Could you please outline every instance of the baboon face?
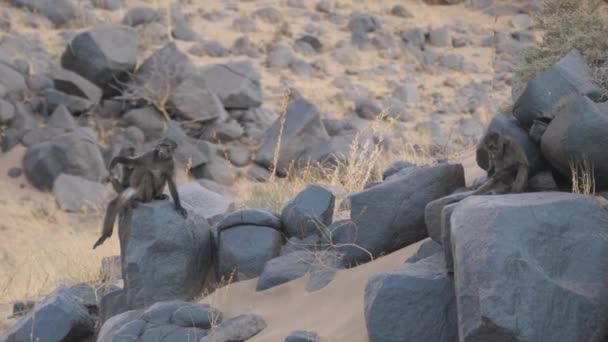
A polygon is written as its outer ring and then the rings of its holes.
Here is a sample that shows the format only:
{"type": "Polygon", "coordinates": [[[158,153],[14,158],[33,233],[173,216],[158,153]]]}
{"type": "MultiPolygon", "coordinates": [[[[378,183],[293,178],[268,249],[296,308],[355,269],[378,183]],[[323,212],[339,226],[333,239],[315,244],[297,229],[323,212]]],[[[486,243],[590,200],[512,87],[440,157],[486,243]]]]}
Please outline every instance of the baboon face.
{"type": "Polygon", "coordinates": [[[158,158],[162,160],[166,160],[172,158],[174,152],[177,147],[177,144],[173,141],[169,139],[163,139],[156,147],[156,151],[158,158]]]}
{"type": "Polygon", "coordinates": [[[498,132],[489,132],[485,138],[484,140],[484,144],[487,150],[491,153],[498,154],[503,148],[503,141],[498,132]]]}

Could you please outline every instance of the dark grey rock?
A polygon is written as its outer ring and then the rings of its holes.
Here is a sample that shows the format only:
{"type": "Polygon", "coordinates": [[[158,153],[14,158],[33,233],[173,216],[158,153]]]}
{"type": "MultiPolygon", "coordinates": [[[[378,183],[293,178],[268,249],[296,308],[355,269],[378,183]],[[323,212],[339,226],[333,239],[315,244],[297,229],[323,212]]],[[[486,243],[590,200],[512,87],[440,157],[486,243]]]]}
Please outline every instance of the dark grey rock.
{"type": "Polygon", "coordinates": [[[459,202],[472,194],[471,190],[466,192],[458,192],[435,200],[428,203],[425,208],[425,221],[429,237],[437,243],[442,244],[443,239],[442,222],[442,211],[445,206],[459,202]]]}
{"type": "Polygon", "coordinates": [[[154,22],[159,22],[162,18],[162,13],[158,10],[153,8],[147,7],[133,7],[128,10],[123,19],[122,23],[125,25],[131,26],[133,27],[154,22]]]}
{"type": "Polygon", "coordinates": [[[256,19],[259,19],[267,23],[272,24],[278,25],[279,23],[283,21],[283,16],[280,11],[273,7],[267,6],[269,7],[263,7],[252,12],[251,16],[256,19]]]}
{"type": "Polygon", "coordinates": [[[204,56],[217,57],[226,57],[230,55],[230,51],[222,45],[219,41],[213,40],[206,40],[192,45],[188,51],[189,53],[200,57],[204,56]]]}
{"type": "Polygon", "coordinates": [[[608,241],[603,238],[608,221],[608,202],[602,198],[568,193],[552,192],[493,196],[473,196],[462,201],[451,216],[451,244],[454,261],[454,272],[460,339],[473,341],[490,337],[494,340],[511,340],[600,341],[606,336],[608,265],[599,261],[608,258],[608,241]]]}
{"type": "Polygon", "coordinates": [[[195,66],[192,63],[187,55],[183,53],[179,50],[174,42],[172,42],[165,45],[144,61],[137,71],[134,78],[134,83],[128,87],[133,96],[143,98],[157,98],[165,95],[169,95],[171,91],[175,89],[186,79],[198,73],[195,66]]]}
{"type": "Polygon", "coordinates": [[[291,49],[288,45],[284,44],[276,44],[272,49],[268,55],[266,61],[266,67],[273,69],[281,69],[285,68],[289,66],[294,57],[291,49]]]}
{"type": "Polygon", "coordinates": [[[201,75],[206,82],[210,90],[218,96],[226,109],[247,109],[261,106],[262,94],[260,80],[260,76],[250,61],[239,61],[223,64],[215,64],[204,67],[201,71],[201,75]]]}
{"type": "Polygon", "coordinates": [[[158,139],[163,136],[166,128],[166,123],[161,113],[151,106],[133,109],[124,114],[120,121],[120,125],[125,127],[134,126],[141,130],[144,134],[147,141],[158,139]]]}
{"type": "Polygon", "coordinates": [[[359,247],[346,246],[338,249],[345,254],[345,264],[350,265],[370,261],[370,255],[375,257],[398,249],[423,239],[428,235],[424,221],[424,207],[431,201],[443,197],[464,186],[464,171],[462,165],[452,164],[440,164],[435,166],[423,167],[412,167],[404,169],[396,179],[385,181],[378,185],[349,196],[351,204],[351,219],[354,223],[332,233],[332,241],[337,244],[354,244],[359,247]]]}
{"type": "MultiPolygon", "coordinates": [[[[141,308],[159,301],[179,299],[190,299],[200,294],[201,289],[211,266],[211,242],[209,225],[205,217],[198,212],[202,209],[191,195],[183,191],[182,204],[188,212],[188,219],[184,218],[176,212],[173,201],[158,201],[140,204],[136,209],[128,211],[120,222],[119,233],[121,245],[121,256],[123,265],[124,287],[126,302],[129,309],[141,308]]],[[[183,190],[182,186],[177,191],[183,190]]]]}
{"type": "Polygon", "coordinates": [[[332,168],[338,167],[340,165],[345,165],[348,161],[348,157],[352,147],[355,136],[354,134],[347,134],[347,135],[332,137],[328,140],[322,141],[309,147],[299,155],[297,164],[302,167],[304,167],[310,163],[332,168]]]}
{"type": "Polygon", "coordinates": [[[223,220],[228,215],[235,210],[235,203],[229,198],[207,189],[197,182],[189,182],[178,186],[178,191],[182,202],[187,203],[192,207],[196,209],[196,214],[203,217],[208,221],[211,226],[223,220]]]}
{"type": "Polygon", "coordinates": [[[556,181],[551,171],[542,171],[537,174],[529,179],[528,182],[527,191],[534,192],[541,192],[558,191],[559,189],[556,181]]]}
{"type": "Polygon", "coordinates": [[[405,18],[409,18],[413,17],[412,13],[405,7],[403,5],[397,4],[392,7],[390,13],[395,16],[405,18]]]}
{"type": "Polygon", "coordinates": [[[284,241],[282,233],[274,228],[254,225],[239,225],[218,231],[218,236],[216,241],[217,247],[217,265],[219,276],[225,279],[231,279],[238,281],[254,278],[261,274],[266,262],[278,256],[284,241]]]}
{"type": "Polygon", "coordinates": [[[261,209],[244,209],[232,213],[228,215],[220,222],[216,228],[219,231],[233,227],[248,225],[268,227],[281,231],[282,229],[280,218],[277,214],[261,209]]]}
{"type": "Polygon", "coordinates": [[[286,233],[288,237],[296,237],[303,238],[309,235],[315,234],[319,235],[323,229],[332,223],[333,214],[335,202],[335,196],[330,190],[320,185],[312,185],[308,186],[287,203],[282,209],[281,220],[286,233]]]}
{"type": "Polygon", "coordinates": [[[87,338],[93,335],[95,322],[86,309],[81,305],[76,297],[65,287],[60,287],[44,298],[42,302],[26,315],[20,319],[11,327],[6,331],[1,339],[5,341],[28,341],[32,339],[38,340],[61,341],[79,341],[87,338]]]}
{"type": "Polygon", "coordinates": [[[9,102],[2,99],[0,99],[0,125],[7,125],[11,124],[13,120],[14,120],[16,115],[15,111],[15,107],[9,102]]]}
{"type": "Polygon", "coordinates": [[[284,342],[319,342],[321,341],[317,333],[312,331],[296,330],[290,333],[284,340],[284,342]]]}
{"type": "Polygon", "coordinates": [[[258,58],[260,55],[259,51],[253,46],[251,42],[247,36],[243,36],[236,39],[233,43],[231,48],[231,52],[235,55],[245,55],[251,58],[258,58]]]}
{"type": "Polygon", "coordinates": [[[234,169],[231,165],[230,162],[223,158],[216,156],[210,160],[207,164],[203,165],[201,170],[200,177],[204,178],[209,179],[223,185],[230,186],[234,184],[237,178],[237,175],[234,169]]]}
{"type": "Polygon", "coordinates": [[[8,176],[12,178],[16,178],[20,177],[23,173],[23,171],[21,168],[13,167],[14,168],[10,168],[7,174],[8,174],[8,176]]]}
{"type": "Polygon", "coordinates": [[[196,327],[202,329],[211,329],[213,324],[221,323],[223,316],[221,312],[207,304],[189,304],[181,307],[174,311],[171,317],[171,323],[183,327],[196,327]]]}
{"type": "Polygon", "coordinates": [[[360,118],[368,120],[372,120],[376,119],[378,115],[382,112],[382,108],[377,102],[372,99],[368,98],[361,98],[355,101],[355,112],[360,118]]]}
{"type": "Polygon", "coordinates": [[[451,46],[451,41],[452,43],[450,32],[448,27],[445,26],[433,29],[429,33],[429,44],[440,47],[446,47],[451,46]]]}
{"type": "Polygon", "coordinates": [[[187,78],[176,87],[171,93],[168,103],[168,107],[171,112],[175,114],[178,118],[190,121],[209,121],[220,118],[226,118],[227,114],[219,98],[211,91],[202,77],[196,75],[187,78]]]}
{"type": "Polygon", "coordinates": [[[105,95],[116,93],[117,82],[125,81],[129,75],[134,72],[137,61],[137,49],[138,45],[137,34],[133,28],[120,25],[100,25],[75,36],[68,45],[61,58],[61,64],[64,69],[72,70],[95,84],[102,89],[105,95]]]}
{"type": "Polygon", "coordinates": [[[10,318],[20,317],[23,316],[31,311],[35,307],[36,303],[35,301],[18,301],[14,303],[13,302],[12,314],[10,318]]]}
{"type": "Polygon", "coordinates": [[[106,177],[107,171],[102,157],[94,137],[82,130],[76,132],[59,135],[46,142],[41,143],[29,148],[24,157],[24,168],[27,179],[37,188],[48,190],[52,188],[56,178],[62,173],[76,176],[80,176],[91,181],[101,181],[106,177]]]}
{"type": "Polygon", "coordinates": [[[11,4],[14,6],[25,8],[33,12],[41,14],[52,22],[57,27],[68,24],[72,20],[77,19],[81,14],[79,9],[71,0],[11,0],[11,4]]]}
{"type": "Polygon", "coordinates": [[[408,83],[406,84],[397,86],[393,91],[392,96],[397,99],[405,103],[414,103],[420,101],[420,97],[418,91],[416,83],[408,83]]]}
{"type": "Polygon", "coordinates": [[[542,154],[553,167],[563,176],[571,179],[573,173],[572,168],[576,167],[579,178],[582,172],[593,172],[596,190],[603,190],[608,189],[608,181],[605,177],[608,173],[608,162],[605,151],[608,146],[608,140],[605,134],[608,129],[608,111],[601,105],[596,104],[587,97],[580,96],[571,99],[568,104],[558,111],[555,118],[548,126],[541,140],[541,146],[542,154]]]}
{"type": "Polygon", "coordinates": [[[442,253],[444,251],[444,247],[440,243],[436,242],[430,238],[426,238],[421,244],[416,253],[407,259],[406,258],[406,263],[415,263],[419,261],[434,255],[438,253],[442,253]]]}
{"type": "Polygon", "coordinates": [[[238,167],[242,167],[246,166],[250,163],[252,155],[250,151],[247,147],[241,146],[234,146],[228,149],[228,158],[232,164],[238,167]]]}
{"type": "Polygon", "coordinates": [[[554,111],[561,105],[566,98],[578,95],[584,95],[596,100],[600,98],[602,94],[601,89],[593,83],[590,67],[581,53],[577,50],[572,50],[563,58],[554,65],[538,75],[529,81],[525,89],[514,105],[513,114],[525,128],[529,128],[535,119],[547,118],[551,119],[554,115],[554,111]]]}
{"type": "Polygon", "coordinates": [[[397,161],[395,162],[394,162],[390,165],[384,170],[382,175],[382,179],[385,180],[394,175],[398,173],[404,169],[411,167],[415,167],[416,165],[410,162],[404,161],[397,161]]]}
{"type": "Polygon", "coordinates": [[[354,33],[367,33],[376,31],[381,28],[380,22],[374,16],[364,13],[356,13],[352,15],[352,16],[348,24],[348,28],[354,33]]]}
{"type": "Polygon", "coordinates": [[[309,63],[304,60],[297,58],[295,58],[290,61],[289,67],[292,72],[297,75],[305,77],[310,77],[314,72],[314,67],[309,63]]]}
{"type": "Polygon", "coordinates": [[[111,256],[109,257],[104,257],[101,262],[100,275],[100,279],[104,282],[109,282],[113,280],[118,280],[122,278],[121,269],[121,263],[120,256],[111,256]]]}
{"type": "Polygon", "coordinates": [[[251,32],[256,32],[258,29],[256,24],[254,20],[248,17],[244,16],[240,16],[236,18],[235,18],[232,23],[232,28],[237,31],[240,32],[246,33],[251,32]]]}
{"type": "Polygon", "coordinates": [[[100,299],[99,304],[99,325],[103,326],[105,322],[109,320],[113,317],[121,314],[128,311],[126,300],[125,293],[122,289],[118,288],[118,289],[111,290],[103,295],[100,299]]]}
{"type": "MultiPolygon", "coordinates": [[[[284,126],[282,130],[281,143],[281,147],[276,167],[277,171],[281,172],[285,172],[292,160],[297,160],[298,156],[308,147],[320,141],[330,139],[321,119],[320,114],[316,106],[303,98],[299,97],[292,100],[287,107],[284,119],[284,126]]],[[[256,153],[255,162],[271,170],[274,159],[274,154],[282,123],[280,117],[273,124],[264,134],[262,144],[256,153]]]]}
{"type": "Polygon", "coordinates": [[[218,325],[215,329],[211,330],[209,334],[201,339],[200,342],[219,342],[242,341],[246,340],[254,336],[266,328],[267,325],[261,316],[254,314],[243,314],[224,321],[218,325]]]}
{"type": "Polygon", "coordinates": [[[67,94],[85,98],[96,104],[100,102],[102,95],[102,90],[94,84],[71,70],[61,69],[57,69],[49,75],[52,78],[55,88],[60,91],[67,94]]]}
{"type": "Polygon", "coordinates": [[[385,272],[374,275],[368,280],[365,291],[365,315],[368,334],[370,342],[413,341],[458,341],[458,327],[456,313],[456,303],[452,279],[447,275],[442,254],[435,255],[393,271],[385,272]]]}
{"type": "Polygon", "coordinates": [[[325,0],[320,0],[315,6],[315,10],[322,13],[331,13],[332,11],[332,5],[329,1],[325,0]]]}
{"type": "Polygon", "coordinates": [[[200,40],[199,34],[191,28],[191,27],[184,23],[180,23],[173,27],[171,31],[172,37],[178,40],[186,41],[191,42],[200,40]]]}
{"type": "Polygon", "coordinates": [[[305,35],[296,40],[296,44],[306,44],[313,48],[313,49],[317,53],[322,51],[323,45],[320,40],[316,37],[312,35],[305,35]]]}
{"type": "Polygon", "coordinates": [[[67,174],[60,174],[56,179],[53,186],[53,193],[58,204],[61,209],[68,212],[80,212],[84,210],[100,210],[112,195],[111,190],[107,187],[100,183],[91,181],[80,177],[67,174]]]}
{"type": "Polygon", "coordinates": [[[127,6],[125,0],[91,0],[92,5],[97,8],[108,10],[117,10],[121,8],[123,8],[127,6]]]}
{"type": "Polygon", "coordinates": [[[304,250],[300,250],[273,259],[266,262],[257,282],[256,291],[263,291],[301,277],[305,275],[309,270],[311,266],[315,261],[315,257],[314,252],[304,250]]]}
{"type": "Polygon", "coordinates": [[[4,96],[7,94],[18,92],[22,92],[27,89],[27,85],[24,76],[10,66],[0,62],[0,95],[4,96]]]}

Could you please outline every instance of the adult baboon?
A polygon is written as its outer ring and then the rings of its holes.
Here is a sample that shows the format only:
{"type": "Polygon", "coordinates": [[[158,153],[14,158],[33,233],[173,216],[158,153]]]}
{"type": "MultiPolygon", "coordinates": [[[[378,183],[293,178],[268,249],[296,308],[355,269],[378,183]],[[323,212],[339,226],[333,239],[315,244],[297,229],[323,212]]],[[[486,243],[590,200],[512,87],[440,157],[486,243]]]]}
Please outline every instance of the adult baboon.
{"type": "Polygon", "coordinates": [[[495,131],[489,131],[479,144],[487,151],[489,166],[487,172],[487,180],[472,195],[519,193],[524,191],[527,185],[529,164],[525,152],[519,144],[508,137],[495,131]]]}
{"type": "Polygon", "coordinates": [[[100,245],[108,238],[112,235],[113,228],[117,215],[123,213],[128,205],[135,206],[139,202],[149,202],[155,200],[163,200],[168,199],[168,195],[162,194],[167,183],[171,194],[175,203],[175,208],[177,212],[185,218],[187,218],[187,212],[181,205],[176,187],[175,174],[175,163],[173,155],[177,145],[175,142],[169,139],[162,139],[153,150],[136,157],[117,156],[110,162],[110,170],[118,163],[132,167],[131,175],[129,181],[129,187],[124,190],[111,201],[108,205],[104,219],[102,233],[100,237],[92,248],[94,249],[100,245]]]}

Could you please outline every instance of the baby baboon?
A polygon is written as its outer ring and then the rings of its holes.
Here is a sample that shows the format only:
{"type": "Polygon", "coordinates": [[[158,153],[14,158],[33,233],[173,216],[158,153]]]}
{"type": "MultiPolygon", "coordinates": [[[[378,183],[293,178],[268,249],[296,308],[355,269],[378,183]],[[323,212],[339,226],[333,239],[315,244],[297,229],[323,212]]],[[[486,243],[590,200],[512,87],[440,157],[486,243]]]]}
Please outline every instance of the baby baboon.
{"type": "Polygon", "coordinates": [[[495,194],[518,193],[523,192],[527,185],[529,164],[525,152],[519,144],[511,139],[495,131],[489,131],[479,144],[487,151],[489,166],[487,172],[488,177],[485,183],[476,190],[473,195],[495,194]]]}
{"type": "MultiPolygon", "coordinates": [[[[112,176],[111,181],[113,187],[117,193],[120,193],[126,189],[130,186],[130,179],[133,169],[132,165],[123,164],[121,170],[121,175],[120,179],[112,176]]],[[[119,157],[135,157],[135,147],[126,147],[121,149],[119,153],[119,157]]]]}
{"type": "Polygon", "coordinates": [[[168,199],[168,195],[162,194],[167,183],[171,194],[174,200],[176,211],[185,218],[187,218],[187,212],[181,205],[176,187],[173,153],[177,147],[176,143],[169,139],[163,139],[153,150],[145,153],[137,157],[116,156],[110,163],[110,170],[118,163],[132,167],[131,175],[129,181],[128,187],[113,199],[108,205],[104,219],[101,237],[97,241],[93,247],[93,249],[100,245],[108,238],[112,235],[114,223],[118,214],[122,213],[127,207],[127,205],[135,206],[138,202],[150,202],[154,200],[161,200],[168,199]]]}

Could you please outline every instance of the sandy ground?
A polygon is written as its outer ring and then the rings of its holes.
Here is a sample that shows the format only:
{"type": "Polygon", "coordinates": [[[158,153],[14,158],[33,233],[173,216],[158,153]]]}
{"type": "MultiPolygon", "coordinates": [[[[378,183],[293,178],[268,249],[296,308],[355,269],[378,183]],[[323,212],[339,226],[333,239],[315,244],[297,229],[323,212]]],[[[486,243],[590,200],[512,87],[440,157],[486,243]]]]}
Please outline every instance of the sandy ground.
{"type": "Polygon", "coordinates": [[[282,341],[293,330],[304,330],[317,331],[323,342],[334,341],[364,342],[368,341],[364,315],[364,290],[368,279],[373,274],[394,269],[403,265],[405,260],[416,251],[420,243],[416,243],[372,262],[351,269],[339,271],[333,281],[327,287],[315,292],[306,292],[307,276],[261,292],[255,292],[257,279],[232,284],[221,289],[201,301],[216,307],[222,311],[227,318],[249,312],[261,315],[267,323],[268,327],[249,341],[256,342],[282,341]]]}

